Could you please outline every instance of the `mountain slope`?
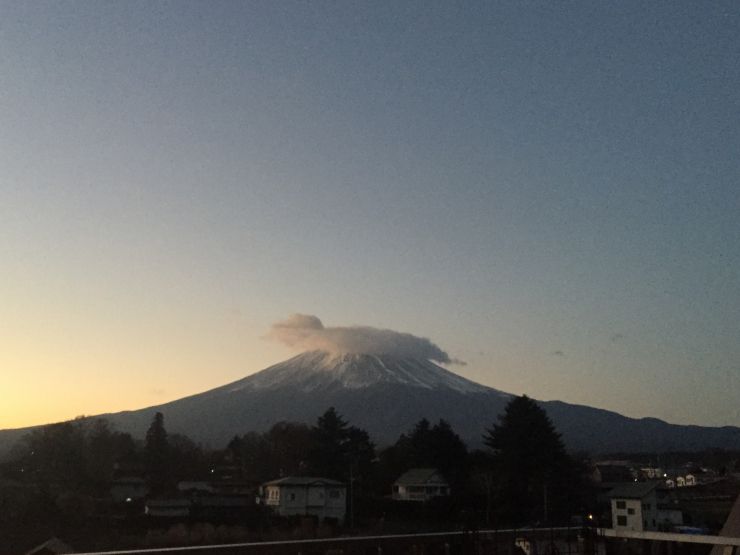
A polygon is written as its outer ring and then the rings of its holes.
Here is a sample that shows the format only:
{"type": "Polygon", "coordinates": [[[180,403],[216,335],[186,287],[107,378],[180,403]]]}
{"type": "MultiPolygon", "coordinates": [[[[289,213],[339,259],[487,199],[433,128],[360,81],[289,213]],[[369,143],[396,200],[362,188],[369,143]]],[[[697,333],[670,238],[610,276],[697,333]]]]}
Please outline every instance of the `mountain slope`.
{"type": "Polygon", "coordinates": [[[315,351],[302,354],[224,387],[229,391],[250,390],[254,391],[275,389],[290,386],[306,392],[331,389],[335,387],[350,389],[360,389],[381,384],[398,384],[429,389],[450,389],[461,393],[484,392],[492,389],[466,379],[443,368],[427,360],[408,358],[401,358],[385,355],[349,354],[335,354],[319,351],[315,351]]]}
{"type": "MultiPolygon", "coordinates": [[[[235,434],[265,430],[280,420],[311,423],[330,406],[334,406],[352,424],[366,429],[374,440],[381,445],[393,442],[423,417],[433,421],[444,417],[470,445],[479,445],[485,429],[493,424],[511,396],[461,377],[426,360],[359,354],[332,354],[321,352],[308,352],[237,381],[203,393],[149,408],[104,415],[119,429],[142,438],[156,410],[164,413],[168,431],[186,434],[195,440],[211,447],[223,447],[235,434]]],[[[595,452],[689,450],[717,447],[740,449],[740,427],[717,428],[672,425],[656,419],[632,419],[609,411],[555,401],[539,402],[548,413],[570,448],[595,452]]],[[[17,439],[23,430],[0,431],[0,457],[12,439],[17,439]]]]}

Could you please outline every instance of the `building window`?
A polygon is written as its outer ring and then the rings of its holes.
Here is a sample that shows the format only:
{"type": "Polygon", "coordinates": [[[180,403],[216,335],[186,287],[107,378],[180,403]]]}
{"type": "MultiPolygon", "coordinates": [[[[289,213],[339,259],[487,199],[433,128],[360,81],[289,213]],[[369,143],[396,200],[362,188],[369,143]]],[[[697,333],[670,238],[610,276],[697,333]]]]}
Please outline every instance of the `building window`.
{"type": "Polygon", "coordinates": [[[629,508],[627,511],[629,515],[634,515],[635,513],[635,512],[634,508],[629,508]]]}
{"type": "Polygon", "coordinates": [[[294,493],[290,493],[289,496],[289,500],[291,501],[295,501],[296,498],[296,494],[294,493]]]}
{"type": "Polygon", "coordinates": [[[626,502],[624,501],[616,501],[616,505],[617,509],[625,509],[626,507],[626,502]]]}
{"type": "Polygon", "coordinates": [[[627,526],[627,517],[623,515],[618,515],[617,518],[617,525],[620,526],[627,526]]]}
{"type": "Polygon", "coordinates": [[[339,490],[330,490],[329,493],[329,497],[332,499],[337,499],[340,497],[340,493],[339,490]]]}

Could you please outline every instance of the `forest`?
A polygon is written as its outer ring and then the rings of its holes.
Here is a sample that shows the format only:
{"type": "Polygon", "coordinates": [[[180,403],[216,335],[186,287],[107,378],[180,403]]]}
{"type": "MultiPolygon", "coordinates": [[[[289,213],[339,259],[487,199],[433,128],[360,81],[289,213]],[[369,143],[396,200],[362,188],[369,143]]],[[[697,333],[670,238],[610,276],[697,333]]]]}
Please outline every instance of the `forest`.
{"type": "MultiPolygon", "coordinates": [[[[485,428],[484,449],[470,450],[446,421],[422,419],[390,445],[378,447],[366,431],[349,423],[333,408],[329,408],[311,425],[292,422],[276,422],[268,431],[240,433],[219,449],[197,445],[186,436],[166,431],[166,414],[156,413],[141,440],[116,430],[105,419],[81,417],[71,421],[45,426],[31,431],[15,447],[9,460],[0,465],[0,530],[24,530],[26,535],[77,535],[94,525],[97,534],[108,528],[148,529],[158,524],[142,517],[147,500],[183,497],[179,483],[198,482],[237,486],[252,499],[258,498],[261,483],[285,476],[315,476],[340,480],[349,487],[348,508],[352,522],[336,523],[347,528],[371,528],[382,522],[384,526],[405,529],[558,524],[591,510],[588,490],[582,487],[580,463],[571,458],[543,409],[525,396],[512,399],[499,420],[485,428]],[[411,468],[436,468],[450,484],[450,495],[421,505],[395,502],[390,497],[394,480],[411,468]],[[114,500],[110,491],[119,480],[139,478],[147,488],[143,499],[114,500]]],[[[253,528],[275,525],[275,519],[256,503],[253,509],[228,520],[253,528]]]]}

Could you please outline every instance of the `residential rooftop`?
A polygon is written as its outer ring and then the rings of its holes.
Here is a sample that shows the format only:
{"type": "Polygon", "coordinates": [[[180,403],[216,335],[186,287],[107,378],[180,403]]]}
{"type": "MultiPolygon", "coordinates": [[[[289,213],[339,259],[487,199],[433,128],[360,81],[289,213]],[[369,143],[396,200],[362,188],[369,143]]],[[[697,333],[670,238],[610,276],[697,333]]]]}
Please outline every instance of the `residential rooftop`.
{"type": "Polygon", "coordinates": [[[637,482],[621,484],[612,489],[607,495],[611,498],[640,499],[647,495],[660,486],[663,482],[655,481],[649,481],[647,482],[637,482]]]}
{"type": "Polygon", "coordinates": [[[322,486],[344,486],[344,483],[331,479],[319,477],[286,477],[274,480],[265,483],[264,485],[269,486],[279,485],[284,486],[292,485],[297,486],[309,486],[313,485],[322,486]]]}

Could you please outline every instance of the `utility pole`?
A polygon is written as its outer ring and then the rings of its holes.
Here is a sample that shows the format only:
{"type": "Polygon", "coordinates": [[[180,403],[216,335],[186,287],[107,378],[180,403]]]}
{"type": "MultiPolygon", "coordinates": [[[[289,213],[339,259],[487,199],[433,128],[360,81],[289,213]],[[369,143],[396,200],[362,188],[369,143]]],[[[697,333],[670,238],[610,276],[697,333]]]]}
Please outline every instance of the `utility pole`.
{"type": "Polygon", "coordinates": [[[484,477],[486,488],[486,525],[490,525],[491,521],[491,495],[492,481],[492,477],[490,473],[486,472],[484,475],[484,477]]]}
{"type": "Polygon", "coordinates": [[[353,467],[351,462],[350,464],[350,500],[349,498],[350,504],[350,529],[354,531],[354,493],[353,495],[354,489],[353,484],[354,480],[353,473],[353,467]]]}

